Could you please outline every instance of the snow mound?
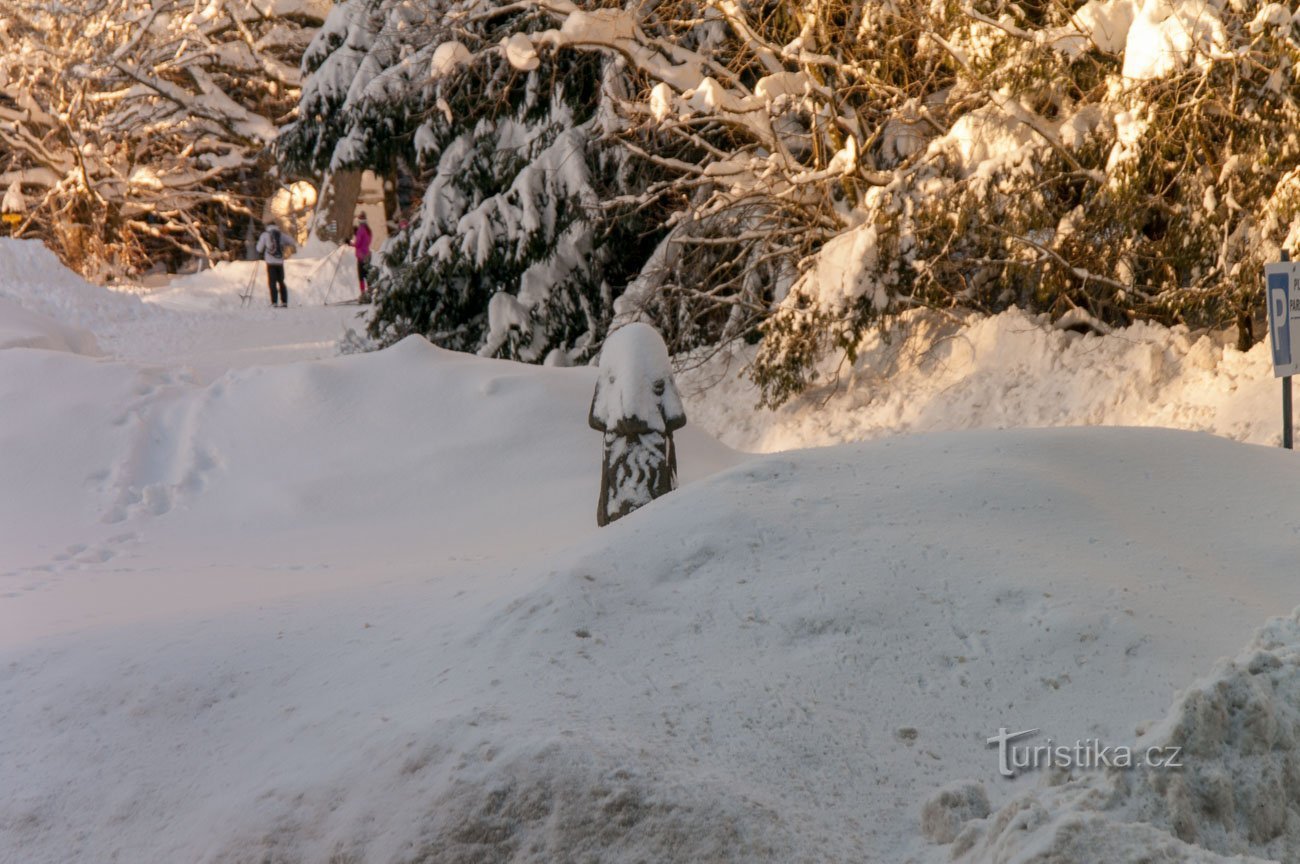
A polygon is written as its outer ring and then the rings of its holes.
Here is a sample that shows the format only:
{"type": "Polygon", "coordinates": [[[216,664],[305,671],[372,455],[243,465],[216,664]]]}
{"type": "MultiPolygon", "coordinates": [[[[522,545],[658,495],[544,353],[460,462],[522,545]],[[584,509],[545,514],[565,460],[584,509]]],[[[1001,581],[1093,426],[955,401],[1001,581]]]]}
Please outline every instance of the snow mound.
{"type": "MultiPolygon", "coordinates": [[[[27,492],[0,498],[0,591],[30,583],[34,565],[51,569],[45,592],[65,592],[61,614],[21,616],[0,631],[0,642],[30,637],[60,617],[74,628],[90,620],[130,620],[211,602],[224,594],[228,604],[369,578],[375,549],[385,549],[383,573],[423,572],[430,556],[495,558],[526,550],[532,555],[593,531],[601,462],[601,437],[586,424],[596,370],[542,368],[444,351],[414,336],[384,351],[320,362],[234,369],[207,380],[188,369],[157,368],[30,352],[7,352],[0,359],[0,405],[21,406],[0,429],[0,484],[27,492]],[[114,538],[148,535],[154,553],[195,580],[169,579],[146,590],[153,600],[136,605],[92,592],[79,576],[86,566],[129,554],[114,538]],[[228,562],[231,532],[241,535],[248,554],[279,573],[257,575],[223,564],[224,582],[196,574],[200,562],[228,562]]],[[[734,463],[737,457],[696,429],[679,433],[681,476],[687,482],[734,463]]]]}
{"type": "MultiPolygon", "coordinates": [[[[584,421],[595,370],[534,368],[443,352],[413,339],[369,356],[232,373],[210,385],[123,377],[121,366],[46,352],[2,352],[24,379],[44,379],[49,396],[0,449],[0,488],[28,489],[6,472],[33,461],[41,499],[16,501],[0,522],[0,607],[9,640],[33,619],[83,623],[79,602],[107,619],[99,631],[14,643],[0,659],[0,822],[0,855],[38,864],[107,860],[416,862],[420,860],[781,861],[917,861],[949,855],[981,808],[978,795],[955,796],[953,845],[930,845],[916,829],[918,805],[952,777],[985,778],[995,812],[1033,777],[1001,786],[985,739],[1014,711],[1061,738],[1126,736],[1294,591],[1293,534],[1264,529],[1290,518],[1300,469],[1292,455],[1195,434],[1148,430],[1041,430],[920,436],[753,459],[658,499],[601,531],[591,525],[600,442],[584,421]],[[97,465],[142,493],[96,538],[79,502],[110,506],[121,489],[86,490],[86,472],[97,465]],[[43,557],[23,517],[61,503],[62,536],[43,557]],[[107,404],[138,406],[116,427],[107,404]],[[65,389],[73,374],[108,378],[65,389]],[[145,459],[154,436],[175,444],[145,459]],[[32,443],[28,427],[61,431],[32,443]]],[[[683,459],[708,454],[687,426],[680,441],[683,459]]],[[[1178,851],[1183,841],[1148,824],[1143,830],[1178,851]]]]}
{"type": "Polygon", "coordinates": [[[921,824],[923,835],[933,843],[944,844],[953,842],[964,825],[969,821],[988,817],[990,808],[987,794],[982,784],[976,781],[964,780],[948,784],[926,801],[922,809],[921,824]]]}
{"type": "Polygon", "coordinates": [[[0,299],[5,299],[31,312],[67,326],[93,331],[107,323],[138,319],[152,314],[138,298],[91,285],[63,265],[54,254],[38,241],[0,238],[0,299]]]}
{"type": "Polygon", "coordinates": [[[432,864],[500,861],[515,864],[549,864],[556,861],[688,861],[733,862],[789,860],[778,836],[779,815],[735,795],[733,791],[686,776],[667,781],[645,753],[631,752],[627,747],[570,739],[509,748],[485,743],[460,754],[441,743],[423,744],[393,758],[382,757],[376,771],[388,785],[387,795],[398,789],[411,798],[396,809],[410,822],[403,826],[391,806],[358,808],[347,815],[354,823],[322,833],[319,824],[340,821],[328,797],[310,790],[294,818],[271,820],[254,833],[237,832],[211,860],[215,864],[248,861],[251,850],[265,850],[284,856],[273,860],[410,861],[432,864]],[[385,841],[385,830],[409,832],[399,842],[385,841]]]}
{"type": "MultiPolygon", "coordinates": [[[[1047,318],[1015,309],[990,317],[972,316],[961,320],[922,313],[907,316],[902,329],[886,341],[873,334],[859,349],[857,364],[841,372],[838,383],[824,383],[774,411],[755,411],[757,389],[741,372],[749,351],[718,358],[678,378],[692,422],[702,426],[731,447],[763,453],[901,434],[955,429],[1103,425],[1105,426],[1164,426],[1206,432],[1253,444],[1280,444],[1277,382],[1273,377],[1267,340],[1241,353],[1232,345],[1233,333],[1192,333],[1185,328],[1141,323],[1104,336],[1054,328],[1047,318]]],[[[838,361],[827,361],[821,381],[834,382],[838,361]]]]}
{"type": "MultiPolygon", "coordinates": [[[[949,770],[996,779],[995,762],[984,742],[1014,705],[1043,727],[1116,738],[1168,702],[1180,667],[1187,681],[1193,655],[1207,663],[1245,629],[1235,610],[1201,608],[1189,595],[1221,593],[1220,579],[1243,579],[1243,571],[1220,569],[1234,528],[1205,523],[1278,491],[1243,487],[1220,472],[1258,459],[1282,466],[1284,455],[1201,436],[1140,430],[1060,430],[896,440],[774,456],[734,469],[659,500],[600,533],[533,593],[523,596],[477,640],[498,671],[548,661],[568,692],[589,694],[578,706],[560,705],[551,722],[621,730],[667,756],[664,765],[696,765],[754,793],[803,832],[786,836],[801,852],[792,860],[908,860],[886,825],[913,823],[919,793],[949,770]],[[1197,478],[1231,497],[1162,516],[1159,502],[1195,498],[1174,474],[1174,452],[1215,474],[1197,478]],[[1151,546],[1137,548],[1127,527],[1140,521],[1161,526],[1151,546]],[[855,835],[851,820],[863,814],[874,829],[855,835]],[[1201,560],[1190,573],[1174,562],[1201,560]],[[1212,535],[1219,548],[1200,559],[1212,535]]],[[[989,805],[976,794],[961,796],[950,832],[989,805]]],[[[1269,609],[1257,568],[1237,591],[1269,609]]],[[[1278,552],[1286,542],[1246,529],[1240,541],[1278,552]]],[[[513,709],[513,721],[545,728],[543,711],[513,709]]]]}
{"type": "Polygon", "coordinates": [[[30,312],[13,300],[0,298],[0,350],[11,348],[34,348],[98,356],[100,350],[93,335],[86,330],[66,326],[45,316],[30,312]]]}
{"type": "Polygon", "coordinates": [[[1218,662],[1212,672],[1178,695],[1163,721],[1140,732],[1131,749],[1135,753],[1175,754],[1180,767],[1118,767],[1016,797],[985,822],[972,821],[956,836],[952,859],[972,864],[1027,860],[1046,862],[1109,861],[1227,861],[1229,856],[1249,855],[1254,860],[1294,861],[1300,858],[1300,611],[1268,622],[1239,656],[1218,662]]]}

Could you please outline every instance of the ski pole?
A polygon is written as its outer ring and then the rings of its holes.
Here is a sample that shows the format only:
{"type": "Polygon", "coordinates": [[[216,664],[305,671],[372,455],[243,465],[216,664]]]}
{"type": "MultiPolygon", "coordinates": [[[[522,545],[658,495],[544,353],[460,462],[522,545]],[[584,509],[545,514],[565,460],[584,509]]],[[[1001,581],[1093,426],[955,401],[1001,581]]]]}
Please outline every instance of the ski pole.
{"type": "Polygon", "coordinates": [[[244,290],[241,295],[241,308],[248,306],[251,302],[254,284],[257,273],[257,267],[255,262],[253,267],[250,272],[250,276],[244,290]]]}
{"type": "MultiPolygon", "coordinates": [[[[330,258],[341,250],[343,247],[338,247],[323,259],[308,278],[309,285],[314,280],[316,275],[328,264],[330,258]]],[[[318,286],[315,291],[315,300],[322,305],[327,305],[328,297],[328,289],[332,284],[332,280],[330,285],[323,288],[318,286]]]]}
{"type": "Polygon", "coordinates": [[[341,254],[336,264],[326,293],[328,297],[332,290],[336,280],[343,256],[341,254]]]}

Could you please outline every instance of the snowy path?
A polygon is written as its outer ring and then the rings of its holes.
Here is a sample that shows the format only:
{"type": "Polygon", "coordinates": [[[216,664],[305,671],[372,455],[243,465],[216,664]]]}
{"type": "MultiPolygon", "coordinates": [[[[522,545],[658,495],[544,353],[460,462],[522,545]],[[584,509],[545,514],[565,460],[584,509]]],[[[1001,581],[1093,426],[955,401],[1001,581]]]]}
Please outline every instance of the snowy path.
{"type": "Polygon", "coordinates": [[[104,327],[98,335],[100,347],[109,355],[122,360],[152,365],[193,367],[209,377],[232,368],[326,359],[337,355],[338,340],[348,328],[364,331],[363,313],[354,306],[293,306],[279,311],[263,303],[248,309],[230,309],[178,312],[104,327]]]}
{"type": "Polygon", "coordinates": [[[210,374],[233,368],[325,359],[336,356],[338,341],[348,329],[365,332],[366,307],[327,304],[356,298],[357,289],[350,251],[345,247],[318,258],[304,257],[289,260],[285,268],[291,306],[285,309],[271,309],[265,285],[265,269],[256,262],[237,262],[174,280],[170,285],[142,294],[150,313],[101,322],[95,329],[102,349],[111,356],[134,362],[173,366],[190,366],[210,374]],[[240,297],[252,281],[251,301],[245,304],[240,297]]]}

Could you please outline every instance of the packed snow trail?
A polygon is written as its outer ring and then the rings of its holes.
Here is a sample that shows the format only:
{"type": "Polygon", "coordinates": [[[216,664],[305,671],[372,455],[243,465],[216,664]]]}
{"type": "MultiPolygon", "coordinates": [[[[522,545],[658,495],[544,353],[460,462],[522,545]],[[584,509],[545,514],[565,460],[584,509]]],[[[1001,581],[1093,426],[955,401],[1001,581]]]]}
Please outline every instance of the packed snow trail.
{"type": "Polygon", "coordinates": [[[364,308],[324,304],[357,296],[355,268],[349,266],[347,247],[286,261],[290,308],[271,309],[262,262],[230,262],[190,276],[177,277],[167,286],[151,289],[128,285],[112,291],[90,285],[63,267],[56,257],[39,243],[0,238],[0,347],[14,346],[20,317],[29,345],[111,356],[140,363],[188,367],[208,377],[232,368],[331,358],[337,354],[339,340],[348,329],[364,332],[364,308]],[[252,301],[245,307],[240,296],[252,281],[252,301]],[[83,341],[68,346],[69,328],[83,341]]]}

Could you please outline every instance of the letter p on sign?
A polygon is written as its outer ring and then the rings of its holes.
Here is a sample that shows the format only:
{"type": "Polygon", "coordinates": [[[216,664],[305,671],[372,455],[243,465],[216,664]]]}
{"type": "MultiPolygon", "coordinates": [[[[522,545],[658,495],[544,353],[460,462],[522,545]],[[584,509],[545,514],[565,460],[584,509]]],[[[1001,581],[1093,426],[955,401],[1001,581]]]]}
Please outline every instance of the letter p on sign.
{"type": "Polygon", "coordinates": [[[1266,293],[1275,378],[1296,374],[1296,354],[1292,342],[1294,334],[1291,319],[1291,295],[1292,280],[1295,275],[1292,270],[1296,265],[1292,263],[1270,264],[1266,268],[1266,293]]]}

